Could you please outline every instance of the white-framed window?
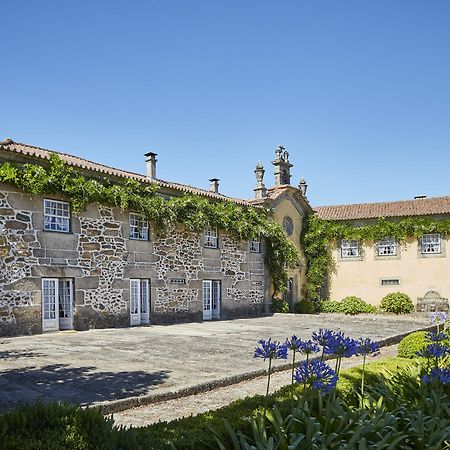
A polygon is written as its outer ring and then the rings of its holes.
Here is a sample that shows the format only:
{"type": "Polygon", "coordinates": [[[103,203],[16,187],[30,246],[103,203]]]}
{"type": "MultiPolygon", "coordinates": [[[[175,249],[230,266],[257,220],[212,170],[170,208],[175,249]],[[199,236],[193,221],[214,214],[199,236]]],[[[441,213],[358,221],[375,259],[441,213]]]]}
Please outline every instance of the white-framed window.
{"type": "Polygon", "coordinates": [[[209,248],[217,248],[218,246],[218,236],[217,229],[211,227],[207,227],[205,230],[204,235],[204,247],[209,248]]]}
{"type": "Polygon", "coordinates": [[[144,216],[140,214],[136,213],[129,213],[129,225],[130,231],[129,235],[130,239],[139,240],[149,240],[149,225],[147,220],[145,220],[144,216]]]}
{"type": "Polygon", "coordinates": [[[391,238],[386,238],[377,242],[377,252],[378,256],[395,256],[397,253],[397,243],[395,239],[391,238]]]}
{"type": "Polygon", "coordinates": [[[148,324],[150,316],[150,279],[130,279],[130,325],[135,325],[148,324]]]}
{"type": "Polygon", "coordinates": [[[49,231],[63,232],[67,233],[70,232],[70,204],[66,202],[48,199],[44,199],[44,230],[49,231]]]}
{"type": "Polygon", "coordinates": [[[357,240],[352,240],[342,239],[341,242],[341,247],[340,249],[342,258],[348,258],[359,257],[360,255],[360,248],[359,241],[357,240]]]}
{"type": "Polygon", "coordinates": [[[431,234],[424,234],[420,240],[421,250],[421,254],[437,254],[441,253],[441,235],[437,233],[431,234]]]}
{"type": "Polygon", "coordinates": [[[253,253],[260,253],[261,249],[261,241],[257,239],[255,240],[250,240],[249,247],[249,251],[253,253]]]}

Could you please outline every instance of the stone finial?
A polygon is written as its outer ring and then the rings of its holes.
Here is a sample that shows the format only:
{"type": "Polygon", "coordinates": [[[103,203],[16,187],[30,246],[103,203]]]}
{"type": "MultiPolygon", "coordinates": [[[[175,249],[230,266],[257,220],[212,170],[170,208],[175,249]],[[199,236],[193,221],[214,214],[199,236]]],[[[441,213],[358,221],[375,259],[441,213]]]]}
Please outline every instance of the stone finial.
{"type": "Polygon", "coordinates": [[[1,143],[0,141],[0,144],[2,144],[8,145],[14,143],[14,141],[10,138],[9,137],[5,138],[1,143]]]}
{"type": "Polygon", "coordinates": [[[263,165],[259,162],[258,162],[254,171],[256,178],[257,182],[256,186],[254,190],[255,194],[255,198],[263,198],[267,196],[267,190],[263,182],[264,175],[265,171],[263,165]]]}
{"type": "Polygon", "coordinates": [[[308,185],[304,178],[303,177],[300,181],[298,186],[302,194],[302,195],[306,197],[306,193],[307,191],[308,185]]]}
{"type": "Polygon", "coordinates": [[[156,166],[157,160],[156,158],[157,154],[152,152],[149,152],[145,154],[146,158],[146,169],[147,177],[151,178],[152,179],[156,179],[156,166]]]}
{"type": "Polygon", "coordinates": [[[291,177],[290,170],[293,165],[289,161],[289,154],[282,145],[278,145],[275,151],[275,159],[271,162],[275,167],[274,173],[276,186],[285,185],[289,185],[291,177]]]}
{"type": "Polygon", "coordinates": [[[219,181],[221,181],[217,178],[211,178],[213,179],[209,179],[210,183],[210,191],[216,193],[220,192],[219,191],[218,189],[219,185],[219,181]]]}

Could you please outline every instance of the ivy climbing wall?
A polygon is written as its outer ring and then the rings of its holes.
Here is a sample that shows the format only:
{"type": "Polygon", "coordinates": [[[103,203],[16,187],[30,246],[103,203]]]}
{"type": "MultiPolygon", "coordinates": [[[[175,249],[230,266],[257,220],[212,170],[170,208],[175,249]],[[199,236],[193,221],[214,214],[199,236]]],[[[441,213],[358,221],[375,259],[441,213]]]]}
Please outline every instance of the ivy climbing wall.
{"type": "Polygon", "coordinates": [[[126,326],[130,325],[130,279],[148,279],[150,283],[150,323],[162,323],[187,320],[201,320],[203,304],[202,291],[203,280],[221,280],[221,318],[230,318],[259,314],[264,311],[265,281],[267,277],[263,253],[249,253],[247,241],[238,242],[221,231],[217,249],[204,249],[202,233],[188,231],[181,225],[170,228],[160,235],[152,232],[150,241],[129,240],[128,212],[119,208],[91,205],[84,212],[71,216],[71,233],[43,232],[43,197],[33,197],[6,185],[0,185],[0,334],[5,335],[37,333],[42,331],[42,313],[41,292],[42,278],[68,278],[73,280],[73,326],[77,329],[126,326]]]}

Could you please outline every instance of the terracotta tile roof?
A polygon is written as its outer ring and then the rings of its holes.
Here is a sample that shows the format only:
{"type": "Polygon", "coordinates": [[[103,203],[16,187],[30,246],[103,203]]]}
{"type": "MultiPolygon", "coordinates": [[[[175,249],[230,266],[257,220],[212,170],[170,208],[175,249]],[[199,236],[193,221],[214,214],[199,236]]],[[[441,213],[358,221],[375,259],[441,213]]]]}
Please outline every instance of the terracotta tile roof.
{"type": "Polygon", "coordinates": [[[431,215],[450,214],[450,196],[445,197],[421,198],[410,200],[388,202],[355,204],[343,205],[335,205],[316,207],[314,209],[319,218],[329,220],[338,220],[371,219],[385,217],[395,217],[416,216],[431,215]]]}
{"type": "Polygon", "coordinates": [[[49,160],[52,154],[56,154],[69,165],[74,167],[108,176],[133,179],[145,183],[156,183],[163,188],[165,188],[186,193],[198,195],[214,199],[231,201],[238,204],[246,206],[253,206],[247,201],[230,197],[210,191],[183,184],[157,179],[152,180],[144,175],[122,170],[64,153],[38,147],[27,144],[15,142],[10,139],[0,142],[0,148],[10,153],[22,155],[45,160],[49,160]]]}
{"type": "Polygon", "coordinates": [[[299,189],[291,185],[282,185],[278,186],[275,186],[267,189],[267,196],[263,198],[253,199],[247,200],[254,205],[263,205],[261,204],[272,202],[282,195],[287,191],[291,191],[296,199],[309,211],[312,211],[312,208],[307,198],[303,195],[299,189]]]}

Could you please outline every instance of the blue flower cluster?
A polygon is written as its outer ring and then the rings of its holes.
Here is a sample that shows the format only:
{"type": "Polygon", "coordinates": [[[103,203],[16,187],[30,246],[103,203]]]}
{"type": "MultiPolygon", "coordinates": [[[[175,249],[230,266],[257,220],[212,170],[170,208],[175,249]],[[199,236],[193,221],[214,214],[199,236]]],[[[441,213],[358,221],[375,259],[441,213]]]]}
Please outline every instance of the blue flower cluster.
{"type": "Polygon", "coordinates": [[[263,358],[264,360],[269,359],[287,359],[288,353],[288,348],[286,344],[282,344],[276,341],[271,341],[271,339],[266,341],[262,339],[257,342],[261,345],[255,348],[254,357],[257,358],[263,358]]]}
{"type": "Polygon", "coordinates": [[[373,341],[369,338],[361,338],[357,341],[358,353],[358,354],[362,356],[366,356],[370,354],[374,356],[380,353],[380,349],[378,343],[377,343],[373,341]]]}
{"type": "Polygon", "coordinates": [[[418,352],[417,351],[417,355],[422,357],[439,359],[444,357],[449,354],[450,354],[450,348],[443,344],[439,342],[434,342],[430,344],[429,344],[422,350],[418,352]]]}
{"type": "Polygon", "coordinates": [[[438,383],[446,385],[446,384],[450,384],[450,369],[446,368],[443,368],[435,367],[433,368],[432,368],[429,374],[426,374],[422,376],[422,381],[425,385],[426,384],[438,383]]]}
{"type": "Polygon", "coordinates": [[[320,351],[319,347],[316,343],[311,340],[307,340],[305,341],[300,339],[293,335],[291,339],[287,339],[285,344],[290,350],[297,351],[302,354],[309,355],[320,351]]]}
{"type": "Polygon", "coordinates": [[[438,311],[430,313],[429,318],[430,322],[437,325],[444,324],[448,319],[448,313],[440,311],[438,311]]]}
{"type": "Polygon", "coordinates": [[[302,361],[299,365],[294,375],[295,379],[298,383],[302,383],[306,386],[314,389],[320,392],[324,395],[336,387],[338,377],[334,371],[325,363],[321,361],[313,361],[309,363],[306,361],[302,361]]]}

